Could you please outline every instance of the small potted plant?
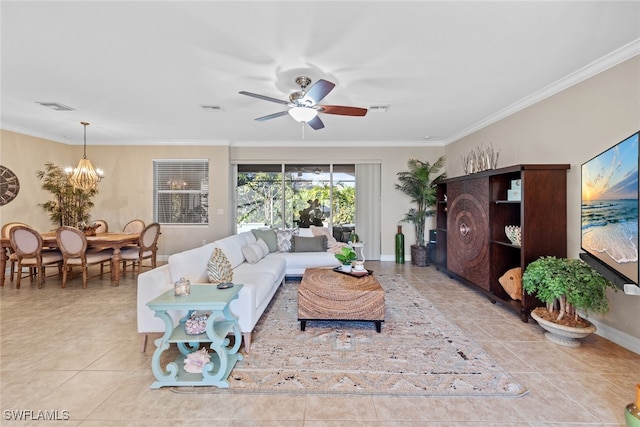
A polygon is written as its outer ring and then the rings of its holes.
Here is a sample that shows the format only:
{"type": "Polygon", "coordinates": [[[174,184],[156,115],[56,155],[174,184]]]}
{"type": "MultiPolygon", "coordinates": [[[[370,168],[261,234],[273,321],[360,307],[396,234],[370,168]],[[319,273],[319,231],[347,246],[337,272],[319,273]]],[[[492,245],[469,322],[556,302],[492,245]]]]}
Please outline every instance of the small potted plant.
{"type": "Polygon", "coordinates": [[[608,301],[606,293],[607,288],[618,289],[602,275],[580,259],[559,258],[551,256],[545,256],[539,258],[528,265],[522,277],[523,288],[529,295],[533,295],[546,304],[546,307],[539,307],[531,312],[531,316],[546,330],[545,337],[554,343],[569,347],[576,347],[580,346],[579,338],[583,338],[596,331],[595,326],[585,319],[579,316],[578,311],[604,313],[608,312],[608,301]]]}
{"type": "Polygon", "coordinates": [[[352,262],[357,260],[357,255],[355,251],[350,246],[342,247],[341,252],[335,254],[336,259],[342,264],[342,271],[347,272],[351,272],[352,268],[352,262]]]}

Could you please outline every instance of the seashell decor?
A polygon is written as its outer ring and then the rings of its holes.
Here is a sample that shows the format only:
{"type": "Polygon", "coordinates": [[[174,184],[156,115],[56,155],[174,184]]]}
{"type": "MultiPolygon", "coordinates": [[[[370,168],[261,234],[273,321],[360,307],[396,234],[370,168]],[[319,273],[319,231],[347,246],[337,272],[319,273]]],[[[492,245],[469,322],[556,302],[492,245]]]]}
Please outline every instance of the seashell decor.
{"type": "Polygon", "coordinates": [[[191,373],[201,373],[205,365],[211,361],[210,356],[206,348],[203,347],[199,350],[191,353],[186,356],[184,360],[184,371],[191,373]]]}
{"type": "Polygon", "coordinates": [[[520,226],[516,225],[509,225],[505,226],[505,233],[507,237],[512,244],[517,246],[521,246],[521,230],[520,226]]]}

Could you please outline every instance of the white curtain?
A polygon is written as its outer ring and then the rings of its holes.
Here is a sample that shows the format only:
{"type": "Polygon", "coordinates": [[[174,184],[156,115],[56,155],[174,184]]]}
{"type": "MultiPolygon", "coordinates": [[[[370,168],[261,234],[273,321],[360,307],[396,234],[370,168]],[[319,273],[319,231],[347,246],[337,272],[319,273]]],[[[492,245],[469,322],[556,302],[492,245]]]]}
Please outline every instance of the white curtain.
{"type": "Polygon", "coordinates": [[[360,238],[365,243],[364,250],[365,258],[369,260],[379,260],[381,252],[381,164],[355,164],[356,180],[356,212],[355,216],[356,232],[360,238]]]}

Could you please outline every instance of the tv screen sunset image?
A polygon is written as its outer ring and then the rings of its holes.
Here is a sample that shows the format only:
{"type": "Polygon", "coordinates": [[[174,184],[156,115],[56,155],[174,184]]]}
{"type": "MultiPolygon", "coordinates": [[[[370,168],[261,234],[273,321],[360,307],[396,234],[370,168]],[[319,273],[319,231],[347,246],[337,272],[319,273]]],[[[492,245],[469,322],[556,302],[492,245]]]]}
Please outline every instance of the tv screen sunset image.
{"type": "Polygon", "coordinates": [[[638,132],[630,137],[590,160],[582,165],[581,245],[583,249],[631,280],[638,284],[638,132]]]}

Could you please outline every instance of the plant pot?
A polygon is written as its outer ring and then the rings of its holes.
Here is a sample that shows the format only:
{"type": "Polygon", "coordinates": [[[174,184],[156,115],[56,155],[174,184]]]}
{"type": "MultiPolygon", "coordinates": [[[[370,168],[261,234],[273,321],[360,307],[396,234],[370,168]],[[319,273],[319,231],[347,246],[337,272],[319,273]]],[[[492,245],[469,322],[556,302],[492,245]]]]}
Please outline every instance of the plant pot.
{"type": "Polygon", "coordinates": [[[352,270],[352,265],[350,264],[346,265],[344,263],[341,267],[342,271],[348,273],[350,273],[352,270]]]}
{"type": "Polygon", "coordinates": [[[411,264],[417,266],[424,267],[429,265],[428,255],[428,251],[427,246],[411,245],[411,264]]]}
{"type": "Polygon", "coordinates": [[[544,329],[546,329],[545,336],[549,341],[562,346],[575,348],[581,345],[579,339],[583,338],[595,332],[597,328],[592,324],[587,327],[575,327],[560,325],[544,319],[536,314],[535,310],[530,313],[532,318],[544,329]]]}

